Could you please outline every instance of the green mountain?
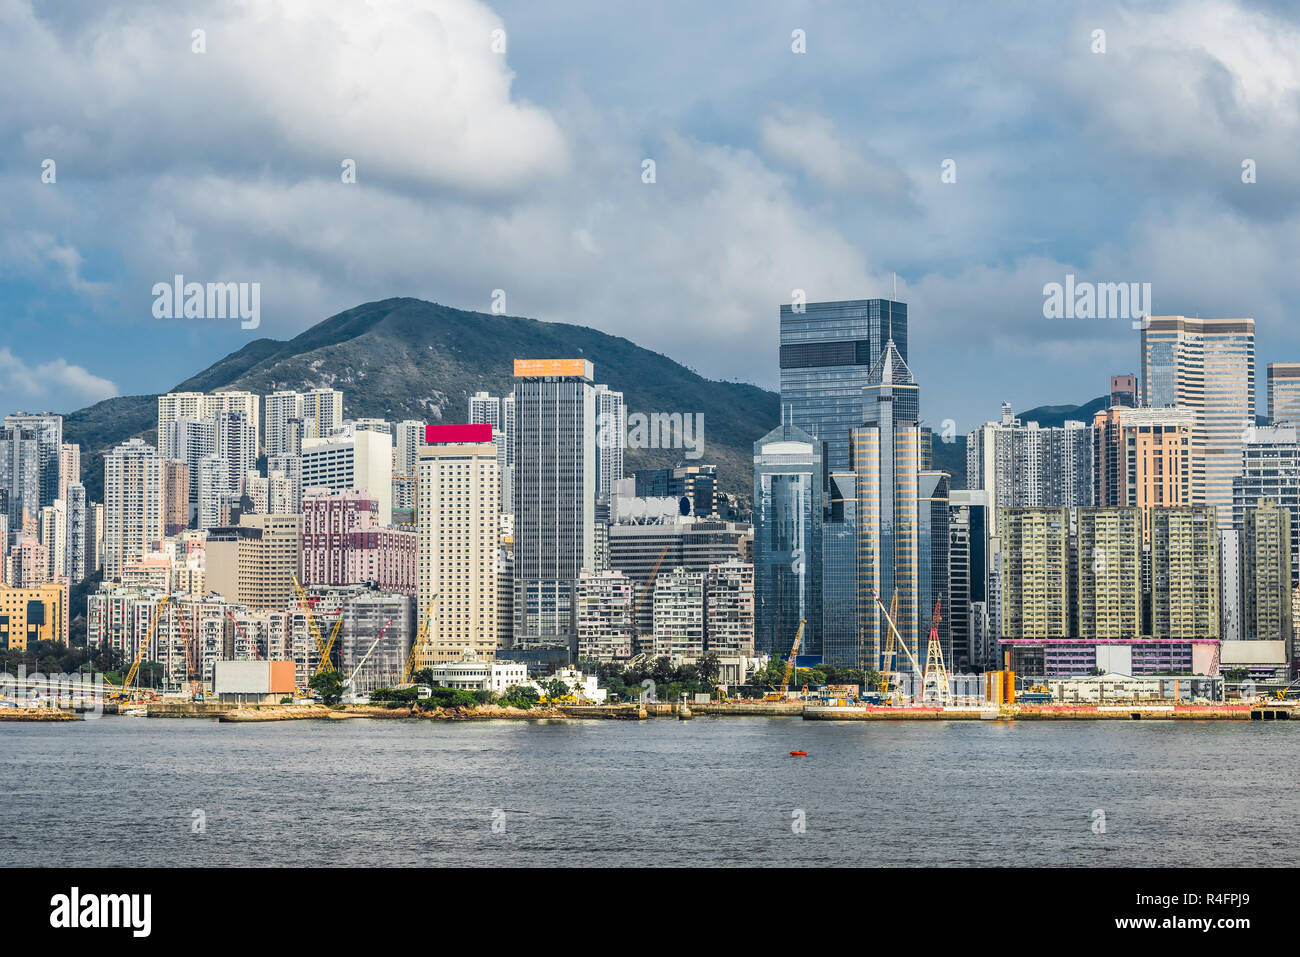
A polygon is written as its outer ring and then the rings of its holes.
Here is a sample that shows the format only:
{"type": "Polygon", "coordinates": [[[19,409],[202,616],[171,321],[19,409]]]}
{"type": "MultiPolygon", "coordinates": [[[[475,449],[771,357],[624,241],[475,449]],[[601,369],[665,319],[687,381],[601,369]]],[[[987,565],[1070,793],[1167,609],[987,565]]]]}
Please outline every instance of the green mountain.
{"type": "MultiPolygon", "coordinates": [[[[456,422],[466,418],[468,396],[480,390],[500,394],[511,388],[513,358],[587,358],[593,362],[596,380],[624,393],[628,412],[704,413],[704,450],[699,462],[717,464],[723,489],[748,502],[752,494],[752,443],[780,420],[778,395],[752,385],[706,379],[664,355],[641,348],[629,340],[577,325],[469,312],[411,298],[395,298],[361,305],[321,322],[288,341],[259,338],[174,387],[173,391],[244,389],[264,394],[279,390],[330,386],[344,390],[345,416],[456,422]]],[[[156,443],[156,395],[112,397],[64,417],[65,440],[82,446],[82,479],[91,500],[103,501],[103,452],[135,435],[156,443]]],[[[1101,396],[1083,405],[1040,406],[1018,416],[1048,428],[1073,418],[1088,422],[1107,400],[1101,396]]],[[[937,435],[933,443],[933,466],[951,473],[953,489],[966,487],[965,435],[946,443],[937,435]]],[[[626,450],[627,470],[682,463],[682,450],[626,450]]]]}
{"type": "MultiPolygon", "coordinates": [[[[629,340],[577,325],[468,312],[407,297],[363,304],[327,319],[287,341],[258,339],[174,387],[173,392],[243,389],[265,394],[278,390],[333,386],[344,391],[345,416],[461,423],[467,417],[468,397],[477,390],[500,394],[512,387],[513,358],[587,358],[593,363],[596,380],[624,393],[627,412],[703,413],[704,418],[703,455],[696,461],[718,465],[721,488],[748,501],[752,493],[752,443],[779,421],[779,396],[753,385],[706,379],[664,355],[640,347],[629,340]]],[[[103,501],[103,452],[136,434],[156,442],[156,395],[115,397],[64,417],[65,441],[82,444],[83,481],[92,500],[103,501]]],[[[626,450],[627,470],[682,463],[683,450],[626,450]]]]}

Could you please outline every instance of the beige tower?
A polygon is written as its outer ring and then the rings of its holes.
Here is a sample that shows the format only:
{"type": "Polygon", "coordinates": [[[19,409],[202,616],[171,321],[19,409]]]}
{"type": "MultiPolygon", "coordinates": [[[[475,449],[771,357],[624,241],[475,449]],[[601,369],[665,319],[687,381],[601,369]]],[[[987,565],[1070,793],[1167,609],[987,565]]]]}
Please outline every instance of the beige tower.
{"type": "Polygon", "coordinates": [[[472,649],[482,659],[494,659],[498,644],[497,556],[499,540],[499,478],[497,450],[492,441],[448,441],[421,446],[416,463],[417,480],[418,572],[417,629],[430,616],[427,640],[416,656],[415,668],[460,660],[465,649],[472,649]]]}

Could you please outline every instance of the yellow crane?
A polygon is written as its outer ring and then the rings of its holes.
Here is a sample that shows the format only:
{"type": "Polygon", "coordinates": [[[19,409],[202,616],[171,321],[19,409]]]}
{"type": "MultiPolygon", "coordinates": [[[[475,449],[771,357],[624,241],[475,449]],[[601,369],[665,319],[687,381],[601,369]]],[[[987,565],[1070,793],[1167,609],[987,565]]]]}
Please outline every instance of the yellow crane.
{"type": "Polygon", "coordinates": [[[330,656],[342,626],[344,609],[340,608],[327,642],[322,651],[317,673],[327,670],[334,670],[330,656]]]}
{"type": "Polygon", "coordinates": [[[420,652],[425,644],[431,621],[435,601],[438,596],[436,592],[430,599],[426,606],[425,611],[416,639],[412,644],[404,669],[401,684],[406,685],[411,683],[413,671],[420,652]]]}
{"type": "Polygon", "coordinates": [[[156,607],[145,637],[138,645],[136,656],[120,689],[120,695],[124,698],[129,695],[131,686],[137,676],[145,655],[154,638],[163,610],[171,596],[166,594],[161,600],[156,607]]]}
{"type": "MultiPolygon", "coordinates": [[[[882,671],[880,675],[879,690],[881,694],[888,694],[892,677],[895,654],[895,646],[893,630],[887,630],[886,646],[881,662],[882,671]]],[[[891,621],[896,615],[898,597],[896,591],[891,597],[889,616],[891,621]]]]}
{"type": "Polygon", "coordinates": [[[782,682],[779,691],[766,694],[763,700],[775,701],[784,700],[795,671],[796,659],[807,619],[802,619],[796,634],[790,655],[788,656],[782,682]]]}
{"type": "MultiPolygon", "coordinates": [[[[299,603],[305,613],[310,633],[316,645],[321,664],[328,660],[328,652],[318,625],[312,612],[309,600],[303,587],[294,574],[292,580],[299,603]]],[[[318,674],[321,669],[318,663],[318,674]]]]}

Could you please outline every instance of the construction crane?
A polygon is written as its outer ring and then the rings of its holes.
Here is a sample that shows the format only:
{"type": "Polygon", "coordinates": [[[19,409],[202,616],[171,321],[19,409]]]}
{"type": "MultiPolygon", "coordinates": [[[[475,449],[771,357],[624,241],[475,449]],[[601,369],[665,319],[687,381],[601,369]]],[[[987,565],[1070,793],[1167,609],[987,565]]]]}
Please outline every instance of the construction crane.
{"type": "MultiPolygon", "coordinates": [[[[192,609],[192,605],[184,613],[180,613],[178,623],[184,650],[185,666],[185,683],[189,685],[191,700],[197,700],[199,692],[198,669],[196,665],[196,649],[192,647],[193,637],[190,627],[190,621],[189,614],[192,609]]],[[[180,604],[176,602],[173,606],[173,613],[179,613],[180,604]]]]}
{"type": "MultiPolygon", "coordinates": [[[[880,611],[884,616],[887,623],[892,641],[896,641],[906,653],[914,671],[918,676],[924,674],[912,649],[899,633],[895,625],[894,616],[887,611],[877,592],[873,592],[873,598],[880,611]]],[[[887,664],[891,670],[886,676],[892,678],[892,661],[887,664]]],[[[893,651],[891,647],[888,654],[893,656],[893,651]]]]}
{"type": "Polygon", "coordinates": [[[935,605],[927,638],[927,650],[926,663],[922,687],[922,703],[929,699],[931,680],[935,682],[935,696],[939,704],[946,706],[954,703],[941,643],[938,634],[938,624],[942,621],[941,612],[941,599],[937,599],[935,605]]]}
{"type": "Polygon", "coordinates": [[[331,655],[342,626],[344,609],[340,608],[327,642],[322,650],[320,662],[318,664],[317,674],[327,670],[333,670],[331,655]]]}
{"type": "Polygon", "coordinates": [[[250,639],[243,627],[228,606],[224,609],[227,617],[231,620],[240,636],[243,640],[248,654],[250,654],[253,660],[260,660],[261,656],[260,651],[256,643],[250,639]]]}
{"type": "Polygon", "coordinates": [[[389,618],[385,623],[368,649],[365,654],[360,660],[352,672],[343,683],[343,687],[347,689],[351,688],[354,680],[359,671],[364,665],[377,646],[394,619],[389,618]]]}
{"type": "Polygon", "coordinates": [[[303,587],[294,574],[292,580],[298,600],[305,613],[310,633],[316,645],[320,661],[325,661],[328,657],[324,641],[318,625],[312,612],[309,600],[303,587]]]}
{"type": "Polygon", "coordinates": [[[136,655],[132,665],[120,689],[121,696],[125,698],[130,694],[130,687],[137,677],[141,664],[148,649],[153,640],[164,609],[170,599],[170,595],[165,595],[157,606],[151,620],[146,636],[138,645],[136,655]]]}
{"type": "Polygon", "coordinates": [[[807,619],[802,619],[794,640],[791,652],[787,659],[785,670],[779,691],[765,695],[763,700],[784,700],[795,671],[795,663],[807,619]]]}
{"type": "MultiPolygon", "coordinates": [[[[879,691],[882,695],[886,695],[890,692],[895,656],[895,647],[894,634],[892,630],[887,630],[886,644],[881,661],[882,670],[880,674],[879,691]]],[[[891,597],[889,617],[892,621],[896,616],[898,597],[896,591],[891,597]]]]}
{"type": "Polygon", "coordinates": [[[423,618],[416,639],[412,644],[404,669],[400,685],[411,684],[414,667],[426,641],[431,622],[435,602],[439,593],[434,593],[427,604],[423,618]]]}
{"type": "MultiPolygon", "coordinates": [[[[631,627],[638,646],[640,637],[638,625],[637,610],[641,602],[653,586],[662,563],[672,545],[670,544],[664,546],[653,566],[647,582],[633,603],[629,613],[631,627]]],[[[639,647],[632,650],[638,651],[639,647]]]]}

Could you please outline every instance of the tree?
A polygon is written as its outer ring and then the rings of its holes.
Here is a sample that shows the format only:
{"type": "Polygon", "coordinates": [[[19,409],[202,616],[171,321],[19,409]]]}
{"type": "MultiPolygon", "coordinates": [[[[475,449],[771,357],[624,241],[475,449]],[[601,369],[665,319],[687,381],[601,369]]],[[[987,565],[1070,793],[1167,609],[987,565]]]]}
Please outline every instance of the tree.
{"type": "Polygon", "coordinates": [[[561,679],[554,677],[545,682],[542,686],[546,696],[550,700],[557,700],[570,694],[570,690],[568,684],[561,679]]]}
{"type": "Polygon", "coordinates": [[[510,685],[500,699],[500,703],[504,706],[528,710],[539,701],[539,695],[536,689],[530,686],[510,685]]]}
{"type": "Polygon", "coordinates": [[[696,667],[700,681],[715,685],[720,674],[720,656],[715,653],[711,652],[704,655],[698,660],[696,667]]]}
{"type": "Polygon", "coordinates": [[[309,679],[309,687],[320,696],[326,705],[334,705],[340,701],[343,693],[343,678],[339,672],[334,670],[319,671],[309,679]]]}

